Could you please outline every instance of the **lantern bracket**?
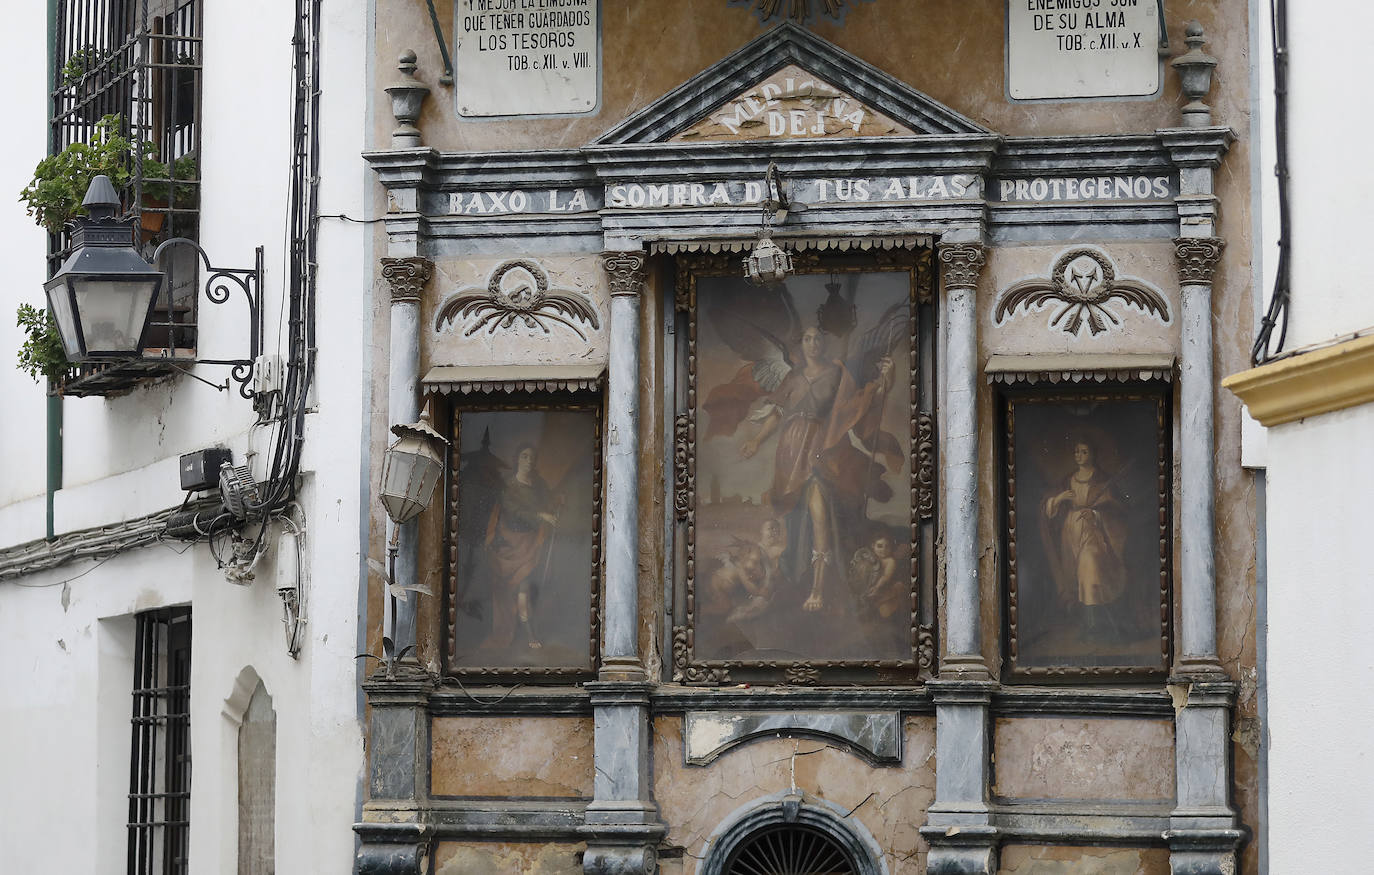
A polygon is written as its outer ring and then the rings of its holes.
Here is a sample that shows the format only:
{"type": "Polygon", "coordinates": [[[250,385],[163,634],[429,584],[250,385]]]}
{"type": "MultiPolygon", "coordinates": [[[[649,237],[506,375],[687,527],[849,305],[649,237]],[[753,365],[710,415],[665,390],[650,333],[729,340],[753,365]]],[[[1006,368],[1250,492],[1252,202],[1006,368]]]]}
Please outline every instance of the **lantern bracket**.
{"type": "MultiPolygon", "coordinates": [[[[239,396],[250,400],[254,398],[253,379],[254,364],[261,352],[261,294],[264,266],[264,249],[256,246],[254,267],[250,268],[228,268],[213,265],[206,251],[195,241],[183,236],[164,241],[154,250],[152,258],[154,266],[159,266],[164,253],[175,246],[190,247],[198,254],[207,275],[197,290],[203,290],[206,298],[213,304],[224,304],[238,291],[243,294],[247,304],[250,324],[248,357],[227,359],[197,359],[195,364],[229,366],[231,380],[238,384],[239,396]]],[[[229,380],[224,385],[210,384],[223,391],[228,388],[229,380]]],[[[171,280],[170,275],[167,284],[170,293],[171,280]]]]}

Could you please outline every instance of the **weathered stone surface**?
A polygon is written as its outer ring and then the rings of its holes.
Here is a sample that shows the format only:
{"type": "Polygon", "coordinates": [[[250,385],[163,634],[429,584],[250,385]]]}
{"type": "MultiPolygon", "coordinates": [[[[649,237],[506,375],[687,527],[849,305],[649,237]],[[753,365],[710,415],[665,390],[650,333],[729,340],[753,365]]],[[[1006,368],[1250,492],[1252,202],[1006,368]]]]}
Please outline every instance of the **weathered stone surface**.
{"type": "Polygon", "coordinates": [[[437,796],[536,796],[570,798],[591,798],[593,788],[593,731],[590,717],[556,717],[535,719],[511,717],[435,718],[432,723],[432,764],[431,793],[437,796]]]}
{"type": "Polygon", "coordinates": [[[1165,849],[1119,849],[1082,847],[1009,845],[1002,848],[999,875],[1082,875],[1089,872],[1099,875],[1169,875],[1169,852],[1165,849]]]}
{"type": "Polygon", "coordinates": [[[795,786],[803,793],[819,797],[847,811],[869,831],[881,847],[892,872],[923,871],[927,847],[917,830],[934,795],[934,719],[930,716],[909,716],[904,720],[903,761],[899,766],[875,767],[833,745],[810,739],[763,738],[730,749],[708,767],[685,766],[682,734],[683,718],[667,715],[654,719],[654,794],[670,828],[664,844],[685,847],[685,872],[695,871],[693,857],[701,856],[707,838],[737,809],[755,799],[789,790],[795,775],[795,786]]]}
{"type": "Polygon", "coordinates": [[[1173,724],[1169,721],[1040,717],[996,720],[995,794],[1004,797],[1043,799],[1172,800],[1174,795],[1173,724]]]}
{"type": "Polygon", "coordinates": [[[525,875],[581,875],[583,868],[578,856],[585,848],[584,844],[484,843],[440,842],[434,853],[434,875],[494,875],[498,873],[521,873],[525,875]]]}

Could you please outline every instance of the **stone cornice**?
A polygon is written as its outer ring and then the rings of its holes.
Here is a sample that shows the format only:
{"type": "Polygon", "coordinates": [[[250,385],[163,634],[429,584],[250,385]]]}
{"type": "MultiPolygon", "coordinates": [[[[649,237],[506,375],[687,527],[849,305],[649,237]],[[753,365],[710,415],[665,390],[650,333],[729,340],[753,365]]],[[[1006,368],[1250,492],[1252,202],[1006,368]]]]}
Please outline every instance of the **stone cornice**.
{"type": "Polygon", "coordinates": [[[1229,376],[1221,384],[1238,396],[1256,420],[1268,427],[1374,402],[1374,334],[1353,339],[1272,362],[1229,376]]]}
{"type": "Polygon", "coordinates": [[[1217,167],[1236,137],[1233,131],[1227,127],[1161,129],[1156,132],[1175,165],[1182,167],[1217,167]]]}

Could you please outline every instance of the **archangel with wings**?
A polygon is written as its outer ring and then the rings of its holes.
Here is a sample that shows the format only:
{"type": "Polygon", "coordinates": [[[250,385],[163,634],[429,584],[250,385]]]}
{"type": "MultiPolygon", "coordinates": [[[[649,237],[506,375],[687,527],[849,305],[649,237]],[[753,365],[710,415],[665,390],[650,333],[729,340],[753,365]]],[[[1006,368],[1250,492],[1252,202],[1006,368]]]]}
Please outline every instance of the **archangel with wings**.
{"type": "Polygon", "coordinates": [[[798,607],[803,614],[861,614],[861,595],[846,585],[846,572],[853,554],[873,534],[868,512],[870,501],[881,503],[893,498],[892,475],[901,470],[905,450],[882,422],[899,370],[893,358],[905,355],[910,343],[908,300],[864,301],[862,320],[855,305],[858,275],[853,275],[845,291],[837,281],[826,284],[828,295],[809,318],[803,317],[791,291],[784,285],[711,295],[703,301],[703,312],[722,341],[744,362],[732,379],[709,388],[702,408],[707,415],[705,438],[724,436],[736,441],[740,460],[772,458],[771,484],[760,500],[772,516],[784,522],[787,547],[777,562],[784,584],[775,587],[774,608],[787,613],[798,607]]]}

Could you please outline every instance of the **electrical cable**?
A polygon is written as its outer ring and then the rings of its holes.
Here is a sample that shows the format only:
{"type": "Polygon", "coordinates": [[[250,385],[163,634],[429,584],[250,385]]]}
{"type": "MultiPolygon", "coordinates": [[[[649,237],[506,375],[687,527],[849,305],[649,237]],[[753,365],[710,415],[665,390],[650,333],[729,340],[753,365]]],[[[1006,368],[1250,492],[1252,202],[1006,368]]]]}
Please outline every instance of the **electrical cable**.
{"type": "Polygon", "coordinates": [[[1287,133],[1288,111],[1288,53],[1286,0],[1270,0],[1272,58],[1274,67],[1275,124],[1277,195],[1279,232],[1278,251],[1274,285],[1267,310],[1263,318],[1251,351],[1251,365],[1258,366],[1282,353],[1288,327],[1291,295],[1291,219],[1289,207],[1289,182],[1287,133]],[[1272,340],[1276,326],[1279,330],[1277,341],[1272,340]]]}

